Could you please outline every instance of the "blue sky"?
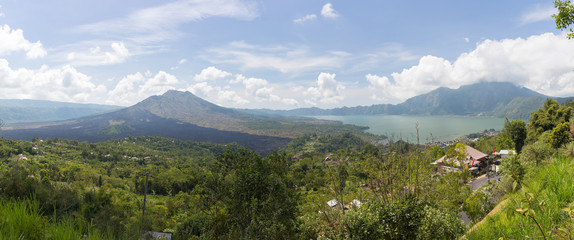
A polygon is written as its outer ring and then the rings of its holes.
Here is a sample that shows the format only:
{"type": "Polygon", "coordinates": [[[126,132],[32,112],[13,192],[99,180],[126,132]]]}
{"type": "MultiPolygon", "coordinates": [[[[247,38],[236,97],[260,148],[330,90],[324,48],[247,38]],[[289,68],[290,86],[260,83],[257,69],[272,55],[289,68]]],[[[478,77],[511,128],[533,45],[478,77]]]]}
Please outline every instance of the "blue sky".
{"type": "Polygon", "coordinates": [[[557,30],[551,16],[554,12],[552,1],[518,0],[371,1],[269,0],[201,0],[179,1],[123,0],[80,1],[66,0],[41,1],[0,0],[0,97],[11,99],[38,99],[84,103],[96,103],[128,106],[171,89],[190,91],[205,99],[225,107],[288,109],[313,106],[326,108],[400,102],[439,87],[457,88],[463,85],[484,81],[508,81],[551,96],[574,96],[574,40],[567,40],[565,34],[557,30]]]}

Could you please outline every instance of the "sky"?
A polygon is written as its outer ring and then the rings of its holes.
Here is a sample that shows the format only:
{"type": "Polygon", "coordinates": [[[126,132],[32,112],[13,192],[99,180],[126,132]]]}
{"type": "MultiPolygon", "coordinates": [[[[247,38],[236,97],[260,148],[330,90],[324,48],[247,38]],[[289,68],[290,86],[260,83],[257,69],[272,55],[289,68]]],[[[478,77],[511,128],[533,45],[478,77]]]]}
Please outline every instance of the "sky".
{"type": "Polygon", "coordinates": [[[170,1],[146,0],[109,0],[89,1],[67,0],[0,0],[0,99],[31,99],[130,106],[150,96],[163,94],[167,90],[189,91],[202,98],[224,107],[286,109],[309,107],[329,108],[390,103],[396,104],[439,87],[455,88],[479,82],[510,82],[550,96],[574,96],[574,40],[568,40],[565,33],[557,30],[551,14],[556,13],[551,0],[444,0],[438,1],[416,0],[365,0],[361,1],[335,0],[192,0],[170,1]]]}

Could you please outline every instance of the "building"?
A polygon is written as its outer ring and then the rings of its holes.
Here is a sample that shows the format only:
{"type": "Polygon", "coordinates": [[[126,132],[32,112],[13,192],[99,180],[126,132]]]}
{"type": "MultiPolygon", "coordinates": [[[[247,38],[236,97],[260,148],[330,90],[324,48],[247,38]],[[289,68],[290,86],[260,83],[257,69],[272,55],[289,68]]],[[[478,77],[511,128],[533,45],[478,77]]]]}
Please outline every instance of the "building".
{"type": "Polygon", "coordinates": [[[516,152],[513,150],[500,150],[500,151],[495,153],[495,156],[500,156],[501,159],[503,159],[511,155],[516,155],[516,152]]]}
{"type": "Polygon", "coordinates": [[[480,164],[486,163],[488,155],[479,151],[479,150],[473,148],[465,144],[465,153],[466,157],[462,160],[449,158],[445,155],[431,164],[437,165],[437,171],[441,171],[444,165],[460,168],[466,165],[471,169],[475,167],[477,168],[480,164]]]}

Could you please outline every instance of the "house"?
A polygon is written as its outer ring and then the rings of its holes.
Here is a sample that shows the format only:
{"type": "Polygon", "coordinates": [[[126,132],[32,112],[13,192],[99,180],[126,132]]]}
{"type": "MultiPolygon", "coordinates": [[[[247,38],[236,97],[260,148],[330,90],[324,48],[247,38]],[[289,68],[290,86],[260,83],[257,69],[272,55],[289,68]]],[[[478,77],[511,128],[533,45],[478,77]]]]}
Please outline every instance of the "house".
{"type": "Polygon", "coordinates": [[[516,152],[513,150],[500,150],[500,151],[495,153],[495,156],[500,156],[501,159],[503,159],[511,155],[516,155],[516,152]]]}
{"type": "Polygon", "coordinates": [[[462,167],[465,165],[469,167],[469,168],[478,167],[481,163],[486,162],[488,155],[479,151],[479,150],[473,148],[465,144],[465,148],[466,158],[461,161],[454,159],[447,158],[446,155],[432,163],[433,165],[437,165],[437,169],[440,173],[444,165],[449,165],[455,167],[462,167]]]}

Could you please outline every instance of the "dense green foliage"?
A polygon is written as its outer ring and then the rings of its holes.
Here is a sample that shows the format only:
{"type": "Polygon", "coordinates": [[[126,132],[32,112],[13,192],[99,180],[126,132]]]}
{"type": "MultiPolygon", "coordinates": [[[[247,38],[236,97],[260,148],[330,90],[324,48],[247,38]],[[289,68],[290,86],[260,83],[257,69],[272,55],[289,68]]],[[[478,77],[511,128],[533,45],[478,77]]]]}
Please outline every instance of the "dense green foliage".
{"type": "Polygon", "coordinates": [[[518,156],[512,156],[503,160],[500,173],[503,177],[496,189],[490,192],[503,195],[501,199],[506,199],[501,205],[499,211],[486,219],[485,223],[466,235],[466,239],[494,239],[501,238],[505,239],[528,238],[548,238],[571,239],[574,234],[574,210],[574,185],[571,180],[574,176],[574,154],[572,154],[574,147],[571,137],[572,108],[568,104],[560,105],[554,100],[548,99],[542,108],[532,113],[532,117],[527,127],[527,144],[518,156]]]}
{"type": "MultiPolygon", "coordinates": [[[[158,137],[127,137],[95,143],[90,143],[56,138],[43,140],[23,141],[0,139],[0,237],[10,239],[77,239],[79,235],[89,239],[136,239],[141,230],[171,232],[175,239],[452,239],[460,237],[467,229],[457,214],[462,209],[474,223],[480,222],[499,201],[506,199],[509,207],[466,235],[467,239],[520,238],[526,236],[556,235],[557,230],[570,237],[574,226],[569,220],[574,214],[563,209],[574,209],[574,170],[574,147],[570,138],[571,108],[549,100],[544,108],[533,113],[528,126],[521,121],[506,121],[502,134],[476,140],[470,144],[483,152],[493,152],[495,146],[522,149],[519,154],[502,160],[500,180],[473,191],[467,184],[472,177],[466,166],[459,171],[437,173],[430,163],[446,154],[450,159],[465,159],[465,145],[460,143],[444,148],[412,144],[404,141],[369,142],[367,138],[349,133],[329,134],[306,134],[294,140],[285,148],[264,156],[234,144],[220,145],[158,137]],[[145,189],[147,193],[145,216],[141,216],[145,189]]],[[[123,131],[122,124],[117,124],[111,131],[123,131]]]]}
{"type": "Polygon", "coordinates": [[[557,29],[564,30],[568,29],[571,32],[567,34],[569,39],[570,39],[574,38],[574,32],[571,27],[574,23],[574,6],[570,0],[566,0],[562,1],[561,0],[557,0],[555,1],[554,2],[555,8],[559,9],[558,10],[558,14],[554,14],[553,16],[555,19],[557,29]]]}
{"type": "MultiPolygon", "coordinates": [[[[430,181],[433,171],[429,163],[444,151],[436,147],[425,148],[400,141],[387,145],[373,145],[352,134],[344,133],[337,135],[308,135],[297,139],[281,153],[275,152],[264,157],[235,145],[226,146],[156,137],[128,137],[94,144],[62,139],[50,139],[29,141],[0,140],[0,198],[5,199],[2,205],[12,209],[12,201],[28,199],[27,205],[37,210],[23,213],[28,217],[41,216],[41,227],[28,222],[21,227],[47,229],[52,228],[75,238],[78,234],[97,239],[134,239],[140,229],[173,232],[175,239],[301,239],[328,237],[350,239],[369,239],[374,236],[401,239],[424,236],[437,238],[462,235],[464,226],[454,213],[470,193],[460,174],[449,174],[444,177],[436,176],[430,181]],[[146,174],[150,174],[145,218],[141,219],[146,174]],[[362,226],[378,227],[375,232],[366,233],[362,226]],[[331,208],[327,202],[334,199],[339,203],[331,208]],[[429,231],[439,225],[443,226],[440,232],[429,231]],[[376,214],[369,220],[362,217],[376,214]],[[385,227],[378,226],[384,219],[385,227]]],[[[39,239],[51,239],[42,229],[39,239]]]]}
{"type": "Polygon", "coordinates": [[[519,155],[524,145],[527,134],[526,130],[526,126],[524,122],[521,120],[515,120],[510,123],[509,128],[509,133],[511,138],[514,143],[514,148],[519,155]]]}

